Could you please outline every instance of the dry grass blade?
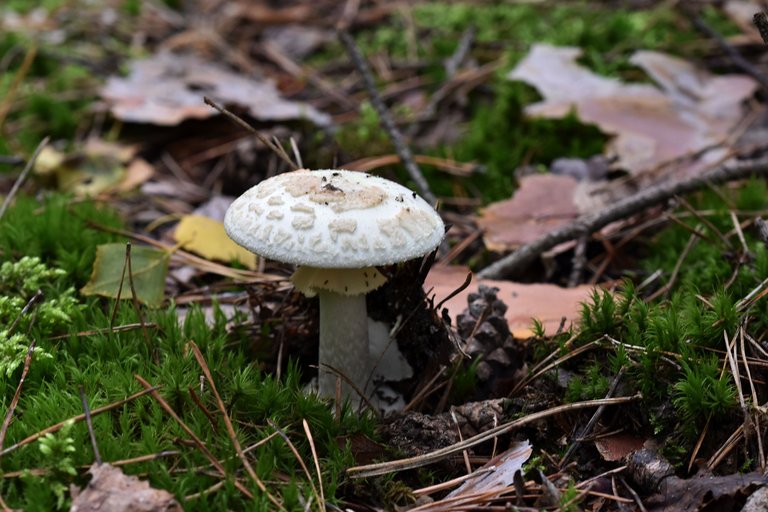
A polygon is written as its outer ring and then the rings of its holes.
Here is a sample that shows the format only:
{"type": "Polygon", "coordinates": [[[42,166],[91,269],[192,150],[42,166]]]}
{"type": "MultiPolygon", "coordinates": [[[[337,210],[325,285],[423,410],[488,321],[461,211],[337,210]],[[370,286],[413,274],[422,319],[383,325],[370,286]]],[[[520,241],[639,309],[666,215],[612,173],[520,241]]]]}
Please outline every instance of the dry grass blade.
{"type": "Polygon", "coordinates": [[[313,460],[317,474],[318,484],[320,495],[320,506],[322,511],[325,511],[325,500],[321,470],[317,453],[313,437],[310,430],[309,425],[306,419],[302,419],[302,424],[309,443],[313,458],[313,460]]]}
{"type": "Polygon", "coordinates": [[[1,220],[13,199],[33,167],[42,150],[49,143],[49,137],[45,137],[39,144],[35,150],[32,156],[28,161],[21,173],[13,185],[11,190],[5,198],[0,208],[0,218],[1,220]]]}
{"type": "Polygon", "coordinates": [[[84,387],[80,384],[79,389],[80,396],[84,411],[86,424],[94,453],[94,457],[97,464],[102,464],[102,459],[99,451],[97,442],[93,427],[92,419],[84,387]]]}
{"type": "Polygon", "coordinates": [[[534,413],[519,419],[503,424],[448,447],[439,449],[424,455],[393,461],[349,468],[347,472],[351,477],[361,478],[421,467],[438,461],[469,448],[490,440],[494,437],[510,432],[524,425],[552,416],[566,412],[595,407],[623,404],[640,399],[643,395],[637,394],[632,396],[571,403],[534,413]]]}
{"type": "MultiPolygon", "coordinates": [[[[37,52],[37,46],[33,44],[27,51],[17,73],[14,77],[10,85],[5,89],[2,100],[0,103],[0,127],[3,127],[5,120],[13,105],[17,93],[32,65],[37,52]]],[[[47,137],[45,141],[47,144],[47,137]]],[[[0,211],[0,218],[2,214],[0,211]]]]}
{"type": "Polygon", "coordinates": [[[145,327],[154,329],[157,328],[157,324],[153,322],[148,322],[143,325],[139,323],[121,325],[110,328],[106,328],[83,331],[76,333],[71,333],[48,337],[47,340],[50,341],[65,339],[72,337],[84,337],[105,334],[127,332],[145,327]]]}
{"type": "MultiPolygon", "coordinates": [[[[744,323],[739,327],[740,349],[742,359],[742,363],[745,369],[751,393],[753,406],[759,402],[755,385],[746,352],[745,341],[746,334],[744,323]]],[[[753,411],[753,418],[758,446],[759,459],[758,463],[758,467],[761,473],[765,472],[766,463],[765,454],[761,432],[762,432],[760,420],[761,415],[757,411],[753,411]]]]}
{"type": "MultiPolygon", "coordinates": [[[[12,452],[23,446],[35,441],[49,433],[57,432],[67,424],[73,422],[79,422],[85,419],[85,414],[80,414],[67,419],[31,435],[15,444],[0,451],[0,457],[12,452]]],[[[91,417],[120,407],[136,399],[148,394],[154,393],[159,387],[151,386],[126,398],[91,411],[91,417]]]]}
{"type": "MultiPolygon", "coordinates": [[[[116,467],[157,460],[164,457],[180,455],[181,451],[171,450],[167,450],[161,452],[134,457],[129,459],[125,459],[109,462],[110,465],[116,467]]],[[[36,476],[43,476],[51,473],[51,468],[27,468],[22,470],[5,472],[2,475],[2,479],[17,478],[30,474],[36,476]]],[[[93,465],[82,465],[77,468],[85,474],[93,465]]]]}
{"type": "Polygon", "coordinates": [[[7,432],[8,429],[12,420],[21,395],[23,384],[30,368],[36,343],[34,340],[30,344],[25,359],[21,376],[10,405],[0,430],[0,449],[2,449],[7,432]]]}
{"type": "MultiPolygon", "coordinates": [[[[478,164],[470,162],[468,163],[459,162],[454,160],[426,155],[414,155],[414,160],[419,164],[432,166],[454,176],[467,177],[471,176],[478,168],[478,164]]],[[[367,172],[379,168],[397,164],[401,161],[399,156],[395,154],[388,154],[374,157],[366,157],[350,162],[343,164],[340,168],[367,172]]]]}
{"type": "MultiPolygon", "coordinates": [[[[546,373],[550,370],[575,357],[594,348],[599,347],[600,341],[596,340],[579,347],[552,361],[551,360],[561,351],[557,350],[554,351],[537,365],[532,368],[527,377],[519,382],[512,390],[513,395],[528,385],[540,376],[546,373]]],[[[570,346],[575,337],[570,339],[565,344],[565,348],[570,346]]]]}
{"type": "MultiPolygon", "coordinates": [[[[307,466],[298,451],[285,432],[269,419],[268,418],[268,423],[285,442],[300,465],[309,483],[313,493],[316,497],[320,495],[315,485],[307,466]]],[[[321,508],[325,509],[324,499],[321,503],[321,508]]]]}
{"type": "Polygon", "coordinates": [[[274,153],[279,157],[293,170],[297,170],[299,166],[291,160],[290,156],[286,153],[284,149],[276,145],[267,138],[262,135],[254,128],[239,117],[234,114],[212,100],[208,97],[204,97],[204,102],[224,115],[235,123],[254,135],[274,153]]]}
{"type": "MultiPolygon", "coordinates": [[[[566,463],[574,452],[585,438],[589,435],[605,409],[605,406],[599,406],[586,425],[573,440],[572,444],[568,448],[563,456],[558,463],[558,467],[563,468],[566,463]]],[[[616,391],[618,385],[626,371],[626,367],[622,366],[610,385],[610,386],[605,398],[611,398],[616,391]]]]}
{"type": "Polygon", "coordinates": [[[204,375],[215,397],[229,436],[232,443],[246,471],[257,486],[267,497],[271,502],[281,510],[285,510],[282,504],[273,496],[268,491],[266,487],[256,474],[248,459],[243,451],[223,402],[219,394],[209,368],[199,348],[193,340],[186,345],[191,348],[192,352],[204,375]]]}
{"type": "MultiPolygon", "coordinates": [[[[228,476],[226,471],[222,464],[216,459],[204,443],[176,413],[157,391],[157,387],[151,385],[139,375],[134,375],[135,378],[158,403],[177,423],[192,439],[195,444],[218,472],[222,476],[226,478],[228,476]]],[[[247,497],[253,499],[253,495],[237,478],[233,477],[235,487],[243,493],[247,497]]]]}

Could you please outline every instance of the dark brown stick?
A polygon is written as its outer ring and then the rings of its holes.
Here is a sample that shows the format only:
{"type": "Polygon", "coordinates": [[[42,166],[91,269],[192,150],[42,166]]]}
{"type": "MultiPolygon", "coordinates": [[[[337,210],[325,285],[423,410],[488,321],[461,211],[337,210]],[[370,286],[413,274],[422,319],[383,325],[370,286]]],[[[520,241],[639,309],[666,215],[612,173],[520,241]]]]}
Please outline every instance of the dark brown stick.
{"type": "Polygon", "coordinates": [[[415,161],[412,152],[405,142],[401,133],[394,122],[376,87],[372,73],[361,51],[350,34],[345,30],[338,30],[338,36],[358,72],[362,76],[372,104],[378,113],[381,125],[388,134],[402,163],[417,187],[421,196],[429,203],[434,206],[437,200],[436,196],[432,193],[427,182],[415,161]]]}
{"type": "Polygon", "coordinates": [[[756,80],[760,85],[764,92],[768,92],[768,77],[755,66],[748,61],[719,33],[708,24],[704,20],[694,9],[685,6],[680,9],[690,20],[694,27],[702,33],[713,40],[723,51],[733,63],[733,64],[756,80]]]}
{"type": "Polygon", "coordinates": [[[498,279],[519,275],[541,254],[559,244],[581,236],[588,235],[615,221],[625,218],[668,200],[677,195],[687,194],[709,185],[714,185],[746,178],[752,175],[768,175],[768,157],[761,158],[730,163],[698,176],[655,186],[621,200],[611,207],[601,211],[582,215],[569,224],[547,234],[504,257],[477,273],[477,278],[498,279]]]}

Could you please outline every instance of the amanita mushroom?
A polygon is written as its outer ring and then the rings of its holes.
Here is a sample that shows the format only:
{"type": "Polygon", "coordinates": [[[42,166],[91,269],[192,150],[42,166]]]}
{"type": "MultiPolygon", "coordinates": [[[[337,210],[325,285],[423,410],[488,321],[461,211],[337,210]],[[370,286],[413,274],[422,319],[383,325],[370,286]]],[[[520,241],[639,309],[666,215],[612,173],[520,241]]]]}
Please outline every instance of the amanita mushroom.
{"type": "MultiPolygon", "coordinates": [[[[406,261],[423,255],[436,248],[444,236],[444,224],[435,210],[414,192],[394,182],[365,173],[341,170],[298,170],[270,178],[251,188],[234,201],[226,213],[224,224],[229,237],[249,250],[269,259],[299,265],[291,279],[296,288],[308,296],[319,295],[320,319],[319,373],[318,383],[320,396],[334,397],[336,378],[331,368],[344,375],[360,390],[364,390],[369,373],[368,327],[365,294],[383,284],[387,280],[376,267],[406,261]]],[[[353,397],[352,389],[342,384],[342,397],[353,397]]]]}

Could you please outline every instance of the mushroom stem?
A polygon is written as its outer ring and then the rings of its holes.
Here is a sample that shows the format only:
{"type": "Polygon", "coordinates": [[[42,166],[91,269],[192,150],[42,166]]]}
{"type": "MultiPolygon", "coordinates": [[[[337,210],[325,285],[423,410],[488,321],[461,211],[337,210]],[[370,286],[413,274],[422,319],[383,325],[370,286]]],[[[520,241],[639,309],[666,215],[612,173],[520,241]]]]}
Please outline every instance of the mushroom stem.
{"type": "MultiPolygon", "coordinates": [[[[318,293],[320,312],[319,368],[319,394],[324,397],[334,397],[337,377],[328,367],[332,368],[342,374],[363,393],[369,373],[369,355],[367,314],[365,294],[344,295],[322,289],[318,293]]],[[[355,397],[359,394],[342,379],[341,397],[355,397]]]]}

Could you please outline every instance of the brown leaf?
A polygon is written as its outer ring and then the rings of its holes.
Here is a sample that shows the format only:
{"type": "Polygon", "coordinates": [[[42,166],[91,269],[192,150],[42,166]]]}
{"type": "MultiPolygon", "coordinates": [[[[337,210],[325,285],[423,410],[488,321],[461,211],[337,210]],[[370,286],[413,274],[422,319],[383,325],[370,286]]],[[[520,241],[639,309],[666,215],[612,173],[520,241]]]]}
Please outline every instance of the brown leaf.
{"type": "Polygon", "coordinates": [[[489,250],[502,252],[514,249],[531,242],[545,234],[572,221],[579,213],[573,198],[578,182],[572,177],[547,174],[536,174],[522,177],[519,186],[511,199],[493,203],[483,209],[477,222],[484,231],[484,241],[489,250]]]}
{"type": "Polygon", "coordinates": [[[514,443],[512,447],[490,460],[459,487],[447,495],[444,499],[419,507],[418,510],[432,512],[461,510],[465,507],[470,508],[477,508],[491,505],[495,499],[508,492],[513,482],[514,475],[530,457],[533,450],[528,440],[514,443]]]}
{"type": "Polygon", "coordinates": [[[628,434],[621,433],[598,438],[594,441],[594,445],[600,454],[603,460],[611,462],[620,460],[630,453],[643,447],[646,440],[647,439],[628,434]]]}
{"type": "Polygon", "coordinates": [[[167,491],[151,488],[148,483],[132,476],[125,475],[120,469],[105,463],[92,465],[89,471],[93,477],[84,489],[79,490],[73,489],[73,499],[70,512],[181,512],[182,508],[174,496],[167,491]]]}
{"type": "Polygon", "coordinates": [[[645,70],[660,86],[624,83],[616,79],[600,76],[576,62],[582,50],[566,47],[561,48],[537,43],[523,60],[509,73],[509,78],[526,82],[538,89],[545,100],[526,108],[526,113],[534,117],[561,118],[573,110],[584,123],[596,125],[605,132],[615,136],[607,149],[609,153],[618,156],[618,165],[633,173],[651,170],[669,162],[724,143],[746,112],[741,103],[752,95],[758,86],[755,80],[743,75],[714,76],[681,59],[657,52],[641,51],[632,55],[631,62],[645,70]]]}
{"type": "Polygon", "coordinates": [[[300,119],[307,119],[319,125],[328,125],[331,117],[306,104],[287,100],[281,97],[275,85],[269,80],[258,80],[237,74],[217,64],[207,62],[191,55],[178,55],[167,52],[162,52],[147,59],[134,61],[127,77],[111,77],[101,91],[101,95],[110,103],[112,114],[121,121],[165,125],[175,125],[187,119],[202,119],[217,115],[216,111],[203,102],[203,96],[209,96],[215,101],[244,108],[255,118],[262,121],[280,121],[300,119]]]}
{"type": "MultiPolygon", "coordinates": [[[[581,286],[567,289],[548,284],[528,284],[482,279],[478,280],[473,278],[473,283],[463,291],[445,303],[441,308],[447,308],[455,324],[457,315],[467,308],[467,296],[476,290],[480,283],[499,288],[498,296],[508,307],[505,317],[512,333],[517,338],[525,338],[532,335],[532,318],[541,321],[547,334],[554,334],[560,325],[562,317],[566,319],[566,326],[578,320],[580,312],[580,302],[588,301],[594,286],[581,286]]],[[[464,281],[469,271],[468,267],[458,266],[433,265],[423,285],[426,291],[432,290],[436,297],[435,305],[460,286],[464,281]]]]}

